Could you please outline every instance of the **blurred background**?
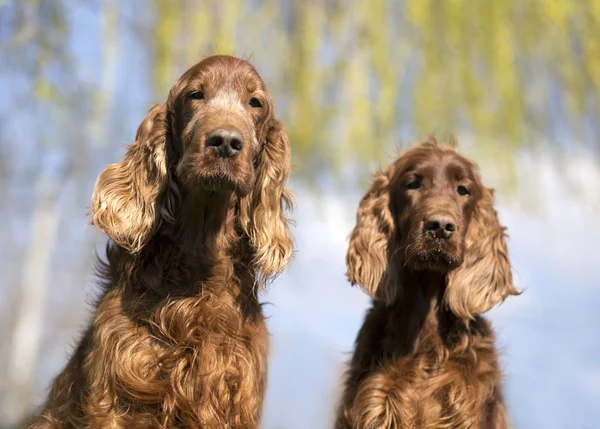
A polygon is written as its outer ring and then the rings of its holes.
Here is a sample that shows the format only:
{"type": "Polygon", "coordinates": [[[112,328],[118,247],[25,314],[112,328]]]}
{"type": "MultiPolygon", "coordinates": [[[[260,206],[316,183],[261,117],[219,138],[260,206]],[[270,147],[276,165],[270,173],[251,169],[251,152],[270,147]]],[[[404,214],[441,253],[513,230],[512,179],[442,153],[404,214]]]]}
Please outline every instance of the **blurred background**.
{"type": "Polygon", "coordinates": [[[365,295],[345,282],[344,256],[357,205],[372,172],[394,160],[400,149],[433,133],[443,141],[448,132],[456,132],[460,150],[480,164],[486,185],[496,188],[500,218],[509,227],[511,256],[518,286],[526,291],[490,312],[498,337],[506,379],[506,397],[515,428],[600,428],[600,251],[600,45],[600,0],[305,0],[191,1],[0,0],[0,427],[9,428],[43,401],[49,382],[61,368],[87,321],[97,289],[91,271],[95,249],[102,249],[106,238],[87,225],[85,214],[96,177],[105,164],[119,160],[152,102],[164,102],[170,85],[191,65],[211,53],[229,53],[249,59],[262,75],[276,101],[276,114],[287,126],[293,147],[293,175],[290,186],[296,195],[296,257],[287,274],[272,285],[264,297],[272,339],[269,384],[264,414],[264,429],[330,428],[345,364],[369,302],[365,295]]]}

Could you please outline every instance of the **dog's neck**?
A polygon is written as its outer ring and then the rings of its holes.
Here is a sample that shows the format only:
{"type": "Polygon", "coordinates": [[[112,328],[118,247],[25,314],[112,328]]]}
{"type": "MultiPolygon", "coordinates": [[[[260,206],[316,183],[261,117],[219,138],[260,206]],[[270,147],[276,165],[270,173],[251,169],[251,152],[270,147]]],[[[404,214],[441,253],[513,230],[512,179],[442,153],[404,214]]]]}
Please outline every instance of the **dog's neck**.
{"type": "Polygon", "coordinates": [[[421,271],[403,270],[402,277],[402,294],[392,306],[389,314],[394,316],[389,321],[390,325],[387,329],[393,332],[397,346],[402,350],[402,354],[414,351],[422,341],[436,336],[443,344],[450,345],[453,336],[457,329],[463,329],[462,322],[449,310],[444,306],[443,299],[447,283],[446,274],[432,271],[421,271]]]}
{"type": "Polygon", "coordinates": [[[159,296],[196,296],[204,292],[231,294],[236,300],[240,295],[251,296],[254,283],[254,275],[250,267],[252,251],[247,239],[236,224],[237,197],[231,193],[206,193],[188,194],[182,200],[173,223],[164,222],[154,236],[138,254],[129,254],[126,250],[113,246],[108,251],[110,277],[119,284],[127,284],[133,294],[144,294],[149,290],[153,291],[159,296]]]}
{"type": "Polygon", "coordinates": [[[220,260],[231,255],[240,239],[236,226],[236,207],[237,197],[231,192],[224,193],[210,192],[198,192],[188,194],[183,201],[176,223],[178,229],[172,232],[182,253],[198,263],[202,260],[209,265],[213,265],[216,260],[220,260]]]}

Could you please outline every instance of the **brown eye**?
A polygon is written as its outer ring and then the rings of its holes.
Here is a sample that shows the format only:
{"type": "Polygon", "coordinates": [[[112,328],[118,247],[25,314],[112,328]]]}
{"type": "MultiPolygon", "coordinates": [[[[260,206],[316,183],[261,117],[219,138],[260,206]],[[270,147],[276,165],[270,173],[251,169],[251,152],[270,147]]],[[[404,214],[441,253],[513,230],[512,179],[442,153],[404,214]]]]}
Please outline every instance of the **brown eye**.
{"type": "Polygon", "coordinates": [[[205,96],[203,92],[201,91],[196,91],[191,93],[186,96],[190,99],[200,100],[204,100],[205,98],[205,96]]]}
{"type": "Polygon", "coordinates": [[[254,97],[252,97],[249,101],[249,105],[254,108],[260,108],[262,107],[262,103],[261,102],[258,98],[254,97]]]}
{"type": "Polygon", "coordinates": [[[416,178],[405,185],[406,188],[409,189],[414,190],[422,188],[422,183],[420,178],[416,178]]]}
{"type": "Polygon", "coordinates": [[[463,196],[470,195],[470,193],[468,189],[464,186],[460,185],[457,187],[457,191],[459,195],[463,196]]]}

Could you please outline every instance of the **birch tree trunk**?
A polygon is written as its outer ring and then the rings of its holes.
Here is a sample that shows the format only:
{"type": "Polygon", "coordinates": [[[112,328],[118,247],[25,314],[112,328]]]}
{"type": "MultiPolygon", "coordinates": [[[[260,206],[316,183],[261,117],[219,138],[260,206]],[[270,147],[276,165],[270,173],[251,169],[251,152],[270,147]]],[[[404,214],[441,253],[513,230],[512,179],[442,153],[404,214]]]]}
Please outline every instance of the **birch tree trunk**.
{"type": "Polygon", "coordinates": [[[58,202],[60,184],[65,175],[49,174],[41,174],[35,185],[35,206],[32,218],[32,227],[28,249],[24,260],[20,295],[17,303],[15,327],[14,327],[8,365],[8,383],[11,393],[8,397],[5,410],[6,424],[15,424],[28,413],[31,402],[43,329],[44,312],[51,267],[53,248],[58,229],[60,208],[58,202]]]}

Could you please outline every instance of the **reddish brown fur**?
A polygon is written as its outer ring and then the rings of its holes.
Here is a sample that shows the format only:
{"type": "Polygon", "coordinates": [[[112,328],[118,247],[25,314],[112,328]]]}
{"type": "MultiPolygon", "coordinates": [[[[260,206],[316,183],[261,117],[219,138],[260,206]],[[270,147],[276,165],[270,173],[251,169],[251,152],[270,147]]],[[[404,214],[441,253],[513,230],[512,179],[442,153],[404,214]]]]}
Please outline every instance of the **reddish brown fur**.
{"type": "Polygon", "coordinates": [[[353,284],[358,284],[375,299],[358,335],[336,423],[336,429],[406,428],[499,429],[509,427],[500,387],[501,376],[491,326],[480,314],[516,292],[513,286],[504,231],[493,207],[492,191],[482,185],[476,166],[450,149],[443,149],[435,143],[425,143],[405,153],[384,172],[376,174],[371,187],[360,204],[347,255],[348,277],[353,284]],[[424,228],[425,221],[438,213],[454,219],[456,228],[449,238],[437,238],[424,228]]]}
{"type": "Polygon", "coordinates": [[[268,335],[256,292],[258,287],[282,272],[291,257],[292,243],[283,209],[290,204],[290,195],[285,187],[290,165],[290,146],[282,126],[273,117],[272,101],[262,80],[249,63],[232,57],[210,57],[190,69],[175,83],[165,104],[154,106],[139,127],[135,144],[130,146],[123,162],[108,166],[98,178],[91,205],[92,222],[112,239],[103,269],[105,285],[92,322],[63,372],[55,379],[43,411],[34,418],[31,428],[192,428],[258,428],[266,379],[268,335]],[[243,150],[233,158],[218,158],[206,144],[206,133],[221,126],[236,129],[244,138],[243,150]],[[248,105],[250,97],[257,97],[263,107],[248,105]],[[199,99],[197,91],[203,91],[204,99],[199,99]]]}

